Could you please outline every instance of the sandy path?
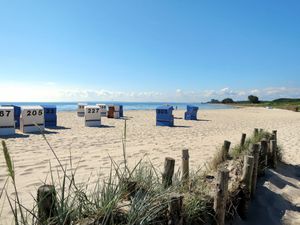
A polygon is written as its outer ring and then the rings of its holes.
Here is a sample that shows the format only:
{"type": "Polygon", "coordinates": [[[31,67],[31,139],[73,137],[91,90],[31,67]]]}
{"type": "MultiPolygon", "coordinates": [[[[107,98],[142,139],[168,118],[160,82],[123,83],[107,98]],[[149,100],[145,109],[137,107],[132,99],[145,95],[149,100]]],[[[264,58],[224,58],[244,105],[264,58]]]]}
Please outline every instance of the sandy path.
{"type": "MultiPolygon", "coordinates": [[[[180,119],[175,120],[176,127],[155,127],[155,111],[129,111],[125,113],[129,118],[127,125],[127,155],[129,164],[133,165],[146,155],[158,169],[162,168],[165,156],[175,157],[177,169],[180,164],[181,152],[182,148],[188,148],[190,152],[191,168],[202,166],[210,160],[217,148],[226,139],[231,140],[233,145],[238,143],[242,132],[251,133],[255,127],[270,130],[277,129],[279,142],[284,148],[284,160],[293,165],[300,164],[300,113],[274,109],[270,110],[259,108],[245,108],[241,109],[215,110],[199,111],[200,121],[187,121],[180,119]]],[[[47,138],[63,163],[68,163],[71,153],[74,166],[80,161],[76,180],[86,181],[89,175],[99,173],[103,176],[107,175],[110,168],[110,156],[118,162],[122,162],[122,144],[121,139],[125,121],[104,118],[102,122],[107,127],[101,128],[86,128],[82,118],[78,118],[75,112],[65,112],[58,115],[58,123],[62,129],[48,130],[47,138]]],[[[46,143],[40,135],[20,135],[16,138],[10,138],[6,140],[14,161],[19,191],[24,204],[30,206],[32,202],[31,194],[36,196],[36,190],[49,174],[49,161],[54,171],[57,164],[46,143]]],[[[2,151],[0,157],[0,188],[6,179],[6,170],[2,151]]],[[[6,217],[11,217],[6,206],[0,222],[7,224],[6,217]]],[[[175,111],[175,117],[183,117],[183,111],[175,111]]]]}

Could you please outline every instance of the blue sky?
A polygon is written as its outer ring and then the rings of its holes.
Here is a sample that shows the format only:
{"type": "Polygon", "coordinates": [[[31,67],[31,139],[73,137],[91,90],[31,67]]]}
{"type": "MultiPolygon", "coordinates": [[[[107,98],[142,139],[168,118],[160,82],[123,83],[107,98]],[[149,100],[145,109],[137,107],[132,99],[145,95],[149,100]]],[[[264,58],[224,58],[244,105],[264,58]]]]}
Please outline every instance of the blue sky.
{"type": "Polygon", "coordinates": [[[0,86],[1,92],[0,101],[39,101],[108,100],[141,101],[202,101],[214,98],[232,97],[236,99],[244,99],[249,94],[254,93],[266,99],[281,97],[300,97],[300,0],[294,0],[214,1],[164,1],[158,0],[112,1],[6,1],[0,2],[0,86]]]}

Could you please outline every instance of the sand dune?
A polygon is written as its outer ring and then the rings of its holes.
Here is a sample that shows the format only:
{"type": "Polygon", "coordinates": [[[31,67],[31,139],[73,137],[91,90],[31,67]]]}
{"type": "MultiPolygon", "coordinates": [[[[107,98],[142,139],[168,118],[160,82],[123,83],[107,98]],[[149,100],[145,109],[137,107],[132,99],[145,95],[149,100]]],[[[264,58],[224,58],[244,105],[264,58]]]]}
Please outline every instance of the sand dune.
{"type": "MultiPolygon", "coordinates": [[[[125,113],[128,118],[127,125],[127,142],[126,146],[129,165],[134,165],[143,157],[150,159],[158,169],[162,169],[164,158],[170,156],[176,158],[176,168],[180,166],[181,152],[182,148],[189,148],[191,167],[195,169],[206,164],[212,157],[217,148],[226,139],[231,141],[233,145],[239,143],[242,131],[250,135],[255,127],[270,130],[278,130],[278,143],[283,146],[284,161],[292,165],[300,165],[300,113],[276,109],[271,110],[260,108],[241,108],[239,109],[217,110],[204,110],[199,112],[200,121],[186,121],[182,119],[176,119],[174,128],[155,126],[155,111],[129,111],[125,113]]],[[[48,129],[45,135],[63,164],[69,164],[69,157],[72,156],[73,166],[78,165],[77,180],[86,181],[91,174],[99,174],[104,177],[108,174],[110,167],[110,157],[118,162],[122,162],[122,135],[124,127],[124,120],[118,120],[103,118],[102,122],[105,126],[101,128],[85,128],[83,118],[78,118],[75,112],[63,112],[58,114],[59,129],[48,129]]],[[[50,161],[53,172],[58,165],[42,135],[33,134],[27,135],[20,134],[14,138],[5,139],[14,161],[17,183],[22,201],[27,206],[31,206],[33,201],[31,195],[36,196],[36,189],[49,177],[50,161]]],[[[6,169],[2,151],[0,157],[0,188],[6,179],[6,169]]],[[[285,190],[285,193],[278,193],[289,202],[291,197],[290,192],[297,196],[299,192],[299,178],[298,180],[298,192],[293,188],[285,190]]],[[[11,215],[6,203],[0,223],[7,224],[11,215]]],[[[183,117],[183,111],[175,111],[175,117],[183,117]]]]}

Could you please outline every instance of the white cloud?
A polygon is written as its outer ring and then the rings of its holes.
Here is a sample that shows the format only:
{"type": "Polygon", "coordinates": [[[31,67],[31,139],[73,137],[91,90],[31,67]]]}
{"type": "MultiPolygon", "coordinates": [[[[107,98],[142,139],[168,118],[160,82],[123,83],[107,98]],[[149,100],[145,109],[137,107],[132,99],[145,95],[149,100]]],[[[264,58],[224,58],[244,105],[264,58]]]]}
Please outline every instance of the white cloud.
{"type": "Polygon", "coordinates": [[[258,89],[254,89],[250,91],[251,94],[256,95],[260,94],[260,91],[258,89]]]}
{"type": "Polygon", "coordinates": [[[213,90],[205,91],[204,90],[203,95],[207,97],[221,99],[228,97],[232,98],[236,100],[246,100],[249,95],[257,95],[260,99],[269,100],[270,100],[278,98],[300,98],[300,88],[277,87],[269,87],[267,88],[258,89],[242,90],[233,90],[229,88],[225,88],[218,90],[213,90]]]}
{"type": "Polygon", "coordinates": [[[1,102],[14,101],[16,102],[21,101],[31,101],[29,102],[38,101],[162,101],[201,102],[209,101],[212,98],[221,100],[227,97],[233,98],[235,100],[246,100],[249,94],[257,95],[261,99],[269,100],[277,98],[288,97],[300,98],[300,88],[276,87],[271,87],[259,89],[239,90],[232,89],[228,87],[225,87],[218,90],[209,90],[187,91],[178,88],[176,90],[168,92],[148,91],[138,92],[132,91],[128,92],[116,91],[101,89],[93,89],[67,88],[60,87],[54,83],[50,82],[38,85],[22,84],[0,84],[0,88],[1,92],[0,99],[1,102]]]}
{"type": "Polygon", "coordinates": [[[51,86],[53,86],[57,84],[54,82],[49,81],[44,84],[51,86]]]}

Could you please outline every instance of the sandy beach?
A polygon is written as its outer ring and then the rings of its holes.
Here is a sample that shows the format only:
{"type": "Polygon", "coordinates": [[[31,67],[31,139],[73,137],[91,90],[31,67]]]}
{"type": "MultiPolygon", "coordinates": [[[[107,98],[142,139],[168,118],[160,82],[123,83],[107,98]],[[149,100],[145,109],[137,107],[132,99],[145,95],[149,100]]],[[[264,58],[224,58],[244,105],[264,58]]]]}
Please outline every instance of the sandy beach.
{"type": "MultiPolygon", "coordinates": [[[[142,158],[149,159],[160,171],[163,167],[164,157],[175,157],[177,169],[181,164],[181,150],[185,148],[190,149],[190,162],[193,170],[205,166],[225,139],[231,141],[233,145],[238,144],[242,133],[252,134],[254,128],[259,128],[278,131],[278,142],[283,148],[283,160],[287,163],[293,165],[300,165],[300,113],[276,109],[252,108],[236,108],[238,109],[214,110],[202,110],[198,112],[199,121],[186,121],[182,119],[184,111],[179,110],[174,112],[175,119],[175,127],[155,127],[155,111],[126,111],[127,121],[127,135],[126,149],[128,162],[131,167],[142,158]]],[[[98,173],[104,177],[108,174],[112,157],[118,163],[123,161],[122,138],[124,127],[124,120],[119,120],[103,118],[101,123],[105,126],[101,128],[89,128],[84,126],[84,119],[77,117],[76,112],[59,112],[58,117],[59,129],[47,129],[46,137],[61,161],[65,164],[69,164],[69,159],[71,154],[73,166],[78,166],[77,181],[86,182],[91,175],[91,183],[98,173]]],[[[30,207],[33,203],[31,195],[36,196],[36,189],[49,177],[50,163],[54,172],[58,164],[43,137],[37,134],[20,134],[15,138],[5,139],[10,152],[14,161],[16,180],[22,201],[24,205],[30,207]]],[[[0,157],[0,188],[4,184],[7,174],[4,158],[1,150],[0,157]]],[[[10,212],[6,201],[0,224],[9,224],[10,212]]],[[[288,187],[295,195],[299,194],[300,183],[298,179],[294,187],[288,187]]],[[[295,204],[300,204],[299,195],[294,200],[295,204]]]]}

